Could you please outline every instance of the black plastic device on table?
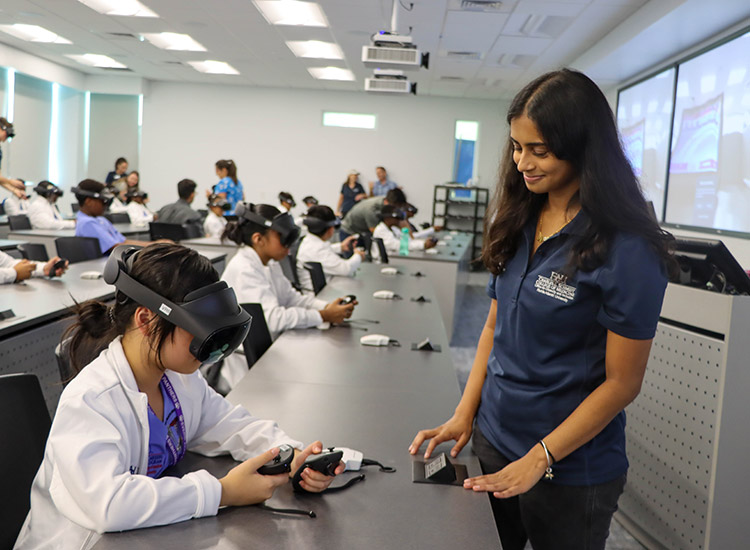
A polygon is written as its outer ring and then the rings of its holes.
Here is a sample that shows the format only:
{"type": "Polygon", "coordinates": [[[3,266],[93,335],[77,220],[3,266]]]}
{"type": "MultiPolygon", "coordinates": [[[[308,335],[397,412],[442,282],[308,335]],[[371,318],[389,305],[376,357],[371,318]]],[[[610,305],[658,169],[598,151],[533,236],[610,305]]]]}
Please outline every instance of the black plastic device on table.
{"type": "Polygon", "coordinates": [[[64,258],[62,258],[53,264],[53,265],[50,269],[49,274],[49,278],[52,278],[56,276],[56,272],[60,269],[64,268],[68,260],[64,258]]]}
{"type": "Polygon", "coordinates": [[[725,294],[738,295],[750,295],[750,278],[726,247],[721,240],[692,238],[690,239],[677,239],[675,243],[675,250],[674,254],[680,265],[679,271],[670,278],[671,282],[704,289],[725,294]]]}
{"type": "Polygon", "coordinates": [[[297,470],[292,480],[292,484],[295,491],[300,492],[306,491],[299,485],[302,478],[302,472],[307,468],[311,469],[329,476],[335,475],[335,471],[343,455],[343,451],[331,451],[329,450],[315,455],[311,455],[297,470]]]}
{"type": "Polygon", "coordinates": [[[258,469],[257,472],[263,475],[273,475],[291,472],[291,464],[294,458],[294,449],[291,445],[284,444],[279,447],[279,454],[258,469]]]}
{"type": "Polygon", "coordinates": [[[356,300],[356,296],[351,294],[346,296],[341,299],[340,305],[347,305],[352,303],[356,300]]]}

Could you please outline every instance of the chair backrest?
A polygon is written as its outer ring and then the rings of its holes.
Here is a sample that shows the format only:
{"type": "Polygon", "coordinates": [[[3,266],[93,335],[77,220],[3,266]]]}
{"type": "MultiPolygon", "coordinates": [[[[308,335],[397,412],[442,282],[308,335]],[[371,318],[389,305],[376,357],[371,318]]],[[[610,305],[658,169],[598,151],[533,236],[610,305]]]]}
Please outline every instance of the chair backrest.
{"type": "Polygon", "coordinates": [[[385,264],[389,263],[387,251],[384,242],[382,238],[377,238],[373,237],[372,239],[373,243],[377,246],[380,258],[381,263],[385,263],[385,264]]]}
{"type": "Polygon", "coordinates": [[[368,232],[360,234],[360,239],[365,250],[365,261],[372,261],[371,251],[372,245],[372,235],[368,232]]]}
{"type": "Polygon", "coordinates": [[[23,252],[18,248],[12,248],[14,249],[9,249],[4,251],[7,255],[15,259],[19,260],[26,259],[26,258],[23,252]]]}
{"type": "Polygon", "coordinates": [[[119,223],[123,223],[127,224],[131,223],[130,215],[126,212],[109,212],[104,214],[104,217],[109,220],[112,224],[119,223]]]}
{"type": "Polygon", "coordinates": [[[247,303],[241,305],[252,317],[249,334],[243,343],[243,347],[249,369],[255,364],[271,345],[272,341],[271,336],[265,318],[262,305],[258,303],[247,303]]]}
{"type": "Polygon", "coordinates": [[[98,258],[103,256],[98,239],[91,237],[60,237],[55,240],[57,255],[68,260],[71,264],[98,258]]]}
{"type": "Polygon", "coordinates": [[[30,507],[30,492],[33,480],[42,461],[51,422],[40,384],[36,376],[32,374],[10,374],[0,376],[0,439],[3,449],[0,453],[0,540],[0,548],[12,548],[30,507]]]}
{"type": "Polygon", "coordinates": [[[69,348],[72,337],[68,337],[57,345],[54,351],[60,375],[60,379],[64,387],[73,378],[74,372],[70,365],[69,352],[69,348]]]}
{"type": "Polygon", "coordinates": [[[5,201],[0,201],[0,215],[5,215],[4,202],[5,201]]]}
{"type": "Polygon", "coordinates": [[[9,227],[11,231],[20,230],[28,230],[33,229],[31,225],[30,220],[27,215],[20,214],[18,215],[14,215],[8,216],[9,227]]]}
{"type": "Polygon", "coordinates": [[[304,262],[303,266],[310,274],[314,294],[318,294],[327,284],[325,274],[321,262],[304,262]]]}
{"type": "Polygon", "coordinates": [[[205,232],[201,223],[197,222],[192,222],[183,224],[184,231],[186,238],[191,239],[196,238],[200,238],[205,236],[205,232]]]}
{"type": "Polygon", "coordinates": [[[34,261],[48,262],[49,258],[45,245],[40,243],[24,243],[18,245],[18,248],[26,259],[34,261]]]}
{"type": "Polygon", "coordinates": [[[300,290],[301,286],[299,281],[296,264],[296,260],[289,254],[277,263],[280,264],[282,271],[285,276],[290,282],[295,289],[300,290]]]}
{"type": "Polygon", "coordinates": [[[302,241],[305,237],[303,235],[302,237],[294,241],[290,247],[289,255],[294,261],[296,265],[297,258],[299,249],[302,241]]]}
{"type": "Polygon", "coordinates": [[[176,242],[187,238],[187,232],[184,226],[180,224],[167,223],[161,222],[149,222],[149,231],[151,240],[165,239],[169,239],[176,242]]]}

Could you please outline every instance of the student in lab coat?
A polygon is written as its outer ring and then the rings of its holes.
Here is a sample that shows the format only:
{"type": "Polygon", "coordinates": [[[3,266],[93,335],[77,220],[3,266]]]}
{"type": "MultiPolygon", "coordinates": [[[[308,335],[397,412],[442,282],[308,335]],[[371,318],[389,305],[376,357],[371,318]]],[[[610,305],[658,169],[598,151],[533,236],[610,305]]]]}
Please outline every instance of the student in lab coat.
{"type": "Polygon", "coordinates": [[[9,216],[22,215],[28,215],[30,203],[29,198],[23,190],[21,197],[17,194],[16,194],[14,189],[14,194],[6,198],[3,203],[5,214],[9,216]]]}
{"type": "Polygon", "coordinates": [[[296,207],[296,202],[293,197],[291,193],[283,191],[278,194],[278,198],[280,205],[282,211],[285,211],[291,214],[292,213],[292,209],[296,207]]]}
{"type": "Polygon", "coordinates": [[[365,253],[362,249],[356,249],[349,259],[343,259],[338,253],[345,252],[352,252],[356,237],[351,235],[342,242],[333,244],[329,242],[340,225],[340,221],[329,206],[312,206],[308,211],[303,221],[308,229],[308,234],[301,241],[297,255],[297,270],[301,288],[305,291],[312,291],[312,282],[308,270],[304,268],[303,263],[309,261],[321,263],[326,277],[335,276],[353,276],[361,263],[365,253]]]}
{"type": "MultiPolygon", "coordinates": [[[[381,211],[382,220],[375,228],[373,234],[373,238],[381,238],[388,254],[398,255],[400,248],[400,238],[394,233],[394,229],[400,230],[401,226],[406,226],[406,215],[404,211],[397,207],[389,204],[384,204],[381,211]]],[[[437,240],[433,238],[423,239],[409,238],[409,250],[426,250],[433,247],[437,244],[437,240]]],[[[372,251],[373,255],[378,255],[377,247],[373,246],[372,251]]]]}
{"type": "MultiPolygon", "coordinates": [[[[340,297],[329,303],[311,296],[306,296],[294,289],[283,273],[279,262],[288,255],[290,248],[300,233],[290,214],[281,212],[272,205],[239,203],[235,211],[239,221],[228,223],[223,236],[241,246],[229,262],[221,278],[236,290],[239,303],[260,303],[272,338],[276,339],[284,330],[320,326],[324,323],[341,323],[352,314],[354,304],[342,305],[340,297]]],[[[247,364],[243,354],[234,354],[226,359],[221,371],[224,380],[232,388],[247,372],[247,364]]]]}
{"type": "Polygon", "coordinates": [[[221,238],[227,223],[227,220],[224,214],[231,209],[231,204],[222,196],[218,194],[211,194],[208,198],[208,213],[203,223],[203,226],[206,237],[221,238]]]}
{"type": "MultiPolygon", "coordinates": [[[[32,277],[39,277],[50,276],[51,270],[55,263],[62,259],[56,256],[47,262],[37,262],[24,259],[16,259],[12,257],[4,252],[0,251],[0,284],[9,284],[21,282],[32,277]]],[[[53,276],[61,276],[67,269],[68,263],[66,262],[65,266],[56,270],[53,276]]]]}
{"type": "Polygon", "coordinates": [[[131,223],[137,225],[146,225],[155,220],[155,215],[146,205],[148,198],[148,193],[139,190],[137,186],[129,187],[125,195],[127,203],[126,213],[128,213],[131,223]]]}
{"type": "MultiPolygon", "coordinates": [[[[88,549],[96,544],[101,533],[168,524],[216,514],[219,507],[257,504],[271,497],[276,488],[290,481],[290,474],[258,475],[258,468],[279,454],[278,445],[287,444],[296,449],[292,473],[312,454],[323,450],[319,440],[306,447],[283,432],[275,422],[254,417],[242,406],[234,406],[212,390],[198,372],[199,367],[220,359],[244,341],[251,318],[238,305],[233,291],[220,281],[212,264],[196,251],[177,245],[161,243],[142,248],[125,246],[113,253],[104,270],[105,280],[116,285],[116,300],[110,305],[93,300],[77,306],[78,321],[70,330],[70,362],[77,374],[62,393],[46,445],[44,459],[32,485],[30,510],[15,546],[17,550],[37,548],[65,548],[88,549]],[[180,477],[162,476],[164,470],[180,461],[187,449],[209,456],[229,454],[241,463],[220,479],[202,469],[180,477]]],[[[308,470],[303,475],[305,490],[318,493],[329,486],[332,477],[308,470]]]]}
{"type": "Polygon", "coordinates": [[[57,199],[63,195],[63,191],[49,181],[41,181],[34,189],[37,195],[30,202],[28,213],[31,225],[35,229],[71,229],[75,227],[75,221],[71,220],[64,220],[56,205],[57,199]]]}

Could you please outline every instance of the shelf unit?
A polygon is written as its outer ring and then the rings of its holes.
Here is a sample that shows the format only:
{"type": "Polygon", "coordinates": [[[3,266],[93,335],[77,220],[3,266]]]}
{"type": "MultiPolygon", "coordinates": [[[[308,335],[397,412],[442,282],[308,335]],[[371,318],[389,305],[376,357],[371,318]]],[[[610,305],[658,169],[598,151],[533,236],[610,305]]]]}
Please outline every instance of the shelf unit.
{"type": "MultiPolygon", "coordinates": [[[[489,198],[489,189],[478,187],[467,187],[463,185],[444,184],[434,186],[432,217],[432,224],[442,226],[447,230],[455,230],[472,234],[472,241],[471,260],[478,258],[482,247],[483,221],[489,198]]],[[[472,269],[476,269],[479,264],[471,263],[472,269]]]]}

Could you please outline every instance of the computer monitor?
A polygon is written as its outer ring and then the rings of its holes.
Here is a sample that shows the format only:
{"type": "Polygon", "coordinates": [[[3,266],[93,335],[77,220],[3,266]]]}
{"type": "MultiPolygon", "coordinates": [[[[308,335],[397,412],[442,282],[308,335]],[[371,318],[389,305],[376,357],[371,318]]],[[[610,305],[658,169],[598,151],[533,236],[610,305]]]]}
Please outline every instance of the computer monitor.
{"type": "Polygon", "coordinates": [[[750,295],[750,278],[722,242],[721,240],[697,239],[676,239],[676,245],[675,254],[680,266],[679,272],[671,278],[672,282],[725,294],[738,295],[750,295]]]}

